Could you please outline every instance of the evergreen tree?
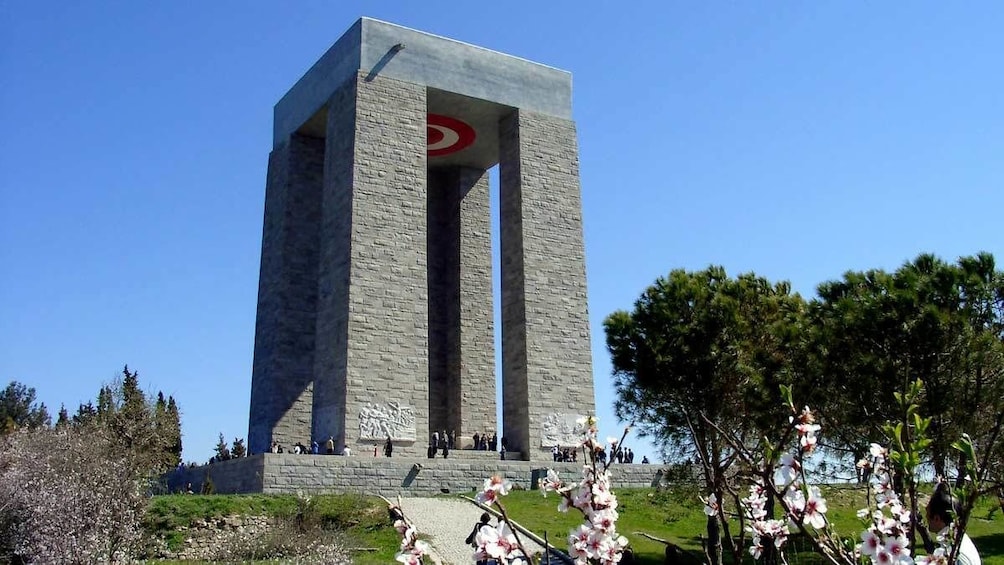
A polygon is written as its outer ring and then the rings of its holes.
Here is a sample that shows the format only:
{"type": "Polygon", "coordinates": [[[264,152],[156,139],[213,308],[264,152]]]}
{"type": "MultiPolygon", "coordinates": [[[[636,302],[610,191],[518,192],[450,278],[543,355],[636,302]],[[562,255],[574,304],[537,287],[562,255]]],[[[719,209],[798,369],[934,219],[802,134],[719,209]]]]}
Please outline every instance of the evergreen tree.
{"type": "Polygon", "coordinates": [[[146,466],[158,467],[162,459],[158,452],[152,411],[148,407],[145,395],[139,387],[138,380],[138,372],[130,371],[127,365],[123,368],[123,379],[121,385],[119,398],[121,402],[120,407],[116,412],[111,420],[113,432],[122,440],[124,449],[127,455],[134,458],[139,457],[145,460],[141,465],[146,466]]]}
{"type": "Polygon", "coordinates": [[[122,454],[139,474],[156,475],[178,465],[181,460],[181,436],[179,410],[172,397],[165,398],[163,392],[148,395],[140,388],[138,374],[126,365],[123,369],[121,382],[115,386],[103,385],[98,393],[98,407],[95,411],[89,403],[80,407],[79,417],[74,417],[74,424],[90,424],[94,413],[93,423],[109,430],[118,443],[122,454]]]}
{"type": "Polygon", "coordinates": [[[61,405],[56,424],[55,423],[56,428],[62,428],[70,424],[70,419],[65,405],[61,405]]]}
{"type": "Polygon", "coordinates": [[[75,426],[85,426],[97,421],[99,417],[99,412],[89,400],[86,404],[80,404],[77,413],[73,416],[72,421],[75,426]]]}
{"type": "Polygon", "coordinates": [[[16,381],[12,381],[4,390],[0,391],[0,422],[3,426],[3,432],[7,433],[21,427],[34,428],[51,425],[51,419],[44,403],[36,403],[36,390],[16,381]]]}
{"type": "Polygon", "coordinates": [[[167,449],[172,457],[171,462],[175,465],[181,462],[181,458],[183,447],[181,426],[179,409],[173,396],[169,396],[167,404],[167,416],[168,425],[166,428],[168,436],[167,449]]]}
{"type": "MultiPolygon", "coordinates": [[[[695,272],[676,270],[659,279],[640,296],[633,311],[612,312],[604,322],[618,397],[615,405],[619,418],[637,422],[643,434],[653,438],[667,456],[699,460],[705,489],[723,501],[730,488],[727,483],[734,474],[735,451],[758,441],[763,436],[773,437],[777,406],[781,406],[778,384],[791,380],[792,372],[791,356],[796,348],[799,324],[806,304],[785,282],[774,283],[750,273],[731,278],[721,266],[695,272]]],[[[735,562],[742,561],[742,552],[729,530],[729,524],[719,515],[707,517],[708,555],[713,565],[723,563],[723,543],[728,543],[735,562]]]]}
{"type": "Polygon", "coordinates": [[[113,392],[110,386],[102,386],[99,392],[97,402],[96,415],[105,421],[109,421],[116,411],[113,392]]]}
{"type": "Polygon", "coordinates": [[[231,454],[226,441],[222,432],[219,435],[218,443],[215,449],[217,461],[223,461],[227,460],[231,458],[231,454]]]}
{"type": "Polygon", "coordinates": [[[246,456],[246,450],[244,440],[241,438],[235,438],[232,445],[231,452],[231,456],[234,458],[240,458],[246,456]]]}
{"type": "Polygon", "coordinates": [[[154,423],[156,439],[156,448],[163,460],[165,465],[175,466],[181,462],[180,439],[180,422],[178,418],[177,407],[172,396],[169,401],[165,399],[163,392],[158,391],[157,399],[154,408],[154,423]]]}
{"type": "Polygon", "coordinates": [[[880,270],[845,273],[842,279],[819,285],[819,298],[810,304],[811,331],[805,340],[813,346],[807,365],[812,368],[814,396],[804,397],[819,413],[829,445],[864,454],[870,442],[881,440],[883,424],[901,418],[895,396],[904,392],[917,378],[924,383],[921,411],[932,416],[927,453],[937,475],[965,474],[952,443],[964,432],[970,434],[978,451],[991,460],[1004,460],[1004,442],[1000,441],[1004,420],[1004,300],[1004,272],[997,271],[993,255],[982,253],[950,263],[925,253],[891,273],[880,270]]]}

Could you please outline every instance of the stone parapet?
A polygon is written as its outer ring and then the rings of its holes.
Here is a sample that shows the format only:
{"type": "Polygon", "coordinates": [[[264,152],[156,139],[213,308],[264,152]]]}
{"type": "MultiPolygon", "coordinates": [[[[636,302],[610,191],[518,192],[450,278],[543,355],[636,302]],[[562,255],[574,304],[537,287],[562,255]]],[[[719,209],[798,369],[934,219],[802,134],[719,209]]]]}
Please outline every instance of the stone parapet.
{"type": "MultiPolygon", "coordinates": [[[[406,495],[462,494],[475,492],[481,488],[485,479],[498,474],[524,489],[534,488],[534,479],[544,476],[547,468],[554,469],[563,478],[574,480],[581,476],[582,464],[520,461],[490,461],[435,459],[352,457],[317,455],[273,454],[267,453],[200,467],[179,469],[167,476],[168,488],[173,492],[184,490],[186,484],[191,483],[196,493],[208,474],[217,493],[244,493],[289,494],[299,492],[324,493],[360,493],[385,496],[406,495]]],[[[656,465],[629,464],[616,464],[609,467],[614,488],[638,488],[658,485],[663,479],[663,467],[656,465]]]]}

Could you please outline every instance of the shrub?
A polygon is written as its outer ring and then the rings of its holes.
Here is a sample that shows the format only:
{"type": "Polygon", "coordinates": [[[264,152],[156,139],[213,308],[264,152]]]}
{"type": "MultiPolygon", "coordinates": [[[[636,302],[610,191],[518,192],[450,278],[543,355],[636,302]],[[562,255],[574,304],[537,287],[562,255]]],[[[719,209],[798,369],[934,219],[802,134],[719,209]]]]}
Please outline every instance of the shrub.
{"type": "Polygon", "coordinates": [[[102,430],[62,427],[57,429],[22,430],[2,438],[0,449],[0,554],[0,558],[49,563],[110,562],[124,560],[140,540],[140,524],[145,502],[140,486],[125,458],[114,449],[117,443],[102,430]]]}

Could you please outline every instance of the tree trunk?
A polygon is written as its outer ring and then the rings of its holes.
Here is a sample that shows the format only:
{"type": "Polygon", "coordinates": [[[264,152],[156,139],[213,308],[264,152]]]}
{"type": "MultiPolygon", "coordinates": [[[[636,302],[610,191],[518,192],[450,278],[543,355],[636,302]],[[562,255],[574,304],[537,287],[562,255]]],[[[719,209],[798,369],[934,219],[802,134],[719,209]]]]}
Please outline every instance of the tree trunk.
{"type": "Polygon", "coordinates": [[[711,560],[711,565],[721,565],[722,561],[722,543],[719,523],[716,516],[709,516],[707,520],[708,545],[708,555],[711,560]]]}

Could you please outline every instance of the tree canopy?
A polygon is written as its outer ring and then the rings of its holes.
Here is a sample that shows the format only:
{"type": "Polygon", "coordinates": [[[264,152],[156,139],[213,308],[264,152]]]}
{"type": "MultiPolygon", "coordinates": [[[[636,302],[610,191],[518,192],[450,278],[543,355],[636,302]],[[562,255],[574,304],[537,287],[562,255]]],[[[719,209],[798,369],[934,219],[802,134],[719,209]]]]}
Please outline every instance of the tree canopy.
{"type": "Polygon", "coordinates": [[[13,380],[0,393],[0,433],[9,433],[19,428],[35,428],[48,425],[52,422],[44,403],[36,403],[36,393],[35,389],[13,380]]]}
{"type": "Polygon", "coordinates": [[[716,437],[716,430],[727,430],[746,441],[770,432],[770,423],[778,421],[778,384],[790,383],[801,401],[809,403],[824,422],[823,444],[833,453],[853,455],[855,460],[865,453],[870,442],[881,441],[883,424],[903,419],[895,397],[918,379],[922,382],[921,412],[932,416],[927,460],[938,474],[956,473],[964,462],[954,457],[951,445],[963,433],[970,433],[979,452],[1004,463],[1001,434],[1004,423],[1004,273],[996,269],[992,254],[982,253],[949,263],[925,253],[891,273],[881,270],[849,271],[840,279],[819,284],[818,297],[806,303],[784,282],[774,283],[750,273],[731,279],[720,266],[694,272],[675,270],[644,291],[632,311],[613,312],[605,321],[607,343],[611,356],[620,418],[636,422],[667,454],[696,460],[713,468],[705,473],[712,487],[715,465],[729,463],[729,448],[716,437]]]}
{"type": "Polygon", "coordinates": [[[1000,431],[1004,399],[1004,274],[996,270],[992,255],[984,253],[949,264],[931,255],[921,255],[892,273],[879,270],[846,273],[840,280],[823,283],[818,288],[819,298],[809,305],[810,372],[818,383],[813,401],[830,432],[827,444],[859,453],[880,437],[882,423],[900,418],[894,396],[918,378],[925,388],[920,410],[932,417],[930,459],[939,476],[947,473],[952,443],[964,432],[973,436],[978,449],[988,453],[997,442],[993,430],[1000,431]]]}
{"type": "MultiPolygon", "coordinates": [[[[805,304],[799,295],[792,293],[788,283],[775,284],[749,273],[732,279],[720,266],[696,272],[677,270],[658,280],[643,293],[632,312],[616,311],[605,319],[607,345],[612,356],[619,418],[637,422],[645,435],[653,436],[667,454],[673,452],[677,458],[690,457],[700,464],[708,491],[723,499],[725,479],[735,459],[734,448],[726,438],[726,433],[752,443],[776,425],[781,405],[778,385],[792,378],[790,349],[796,346],[797,331],[805,304]]],[[[720,537],[714,517],[708,522],[710,540],[731,539],[726,530],[720,537]]],[[[720,544],[713,545],[712,556],[721,561],[720,544]]]]}
{"type": "MultiPolygon", "coordinates": [[[[784,282],[774,283],[750,273],[731,278],[721,266],[694,272],[674,270],[645,290],[630,311],[615,311],[605,319],[606,341],[612,360],[618,417],[636,423],[642,434],[653,438],[667,459],[691,459],[702,468],[706,491],[721,503],[727,493],[739,502],[731,482],[740,469],[734,469],[737,455],[765,437],[774,437],[783,418],[779,385],[790,384],[800,401],[809,403],[824,422],[823,444],[834,454],[853,455],[852,464],[867,453],[870,442],[885,442],[885,423],[909,421],[901,398],[909,391],[929,420],[922,453],[937,474],[965,477],[966,461],[951,446],[966,432],[985,461],[1004,463],[1004,275],[996,269],[993,256],[984,252],[949,264],[931,255],[921,255],[892,273],[877,269],[845,273],[842,279],[820,284],[817,298],[807,303],[784,282]]],[[[741,559],[721,510],[708,518],[709,557],[720,563],[723,542],[731,544],[734,558],[741,559]]],[[[1001,464],[981,465],[1002,480],[1001,464]]]]}

